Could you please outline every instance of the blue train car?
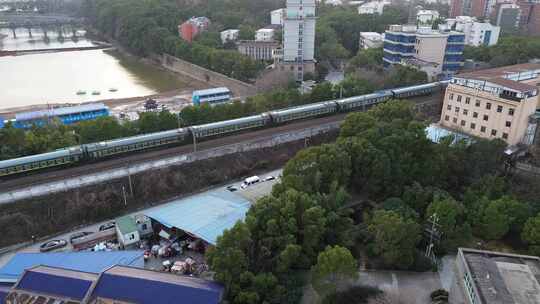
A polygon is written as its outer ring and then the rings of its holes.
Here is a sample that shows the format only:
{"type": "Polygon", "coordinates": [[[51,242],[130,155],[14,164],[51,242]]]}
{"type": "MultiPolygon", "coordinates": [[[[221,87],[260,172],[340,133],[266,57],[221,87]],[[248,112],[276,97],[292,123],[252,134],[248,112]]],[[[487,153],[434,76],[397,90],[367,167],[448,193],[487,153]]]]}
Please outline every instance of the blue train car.
{"type": "Polygon", "coordinates": [[[224,87],[215,88],[195,91],[192,94],[192,101],[194,105],[198,106],[204,103],[214,104],[223,103],[230,101],[232,93],[228,88],[224,87]]]}
{"type": "Polygon", "coordinates": [[[62,123],[67,125],[83,121],[95,119],[99,117],[109,116],[109,108],[102,103],[95,103],[93,104],[86,104],[77,106],[57,108],[46,110],[27,112],[17,113],[15,119],[12,125],[17,128],[27,129],[35,125],[39,127],[47,124],[51,119],[59,119],[62,123]]]}

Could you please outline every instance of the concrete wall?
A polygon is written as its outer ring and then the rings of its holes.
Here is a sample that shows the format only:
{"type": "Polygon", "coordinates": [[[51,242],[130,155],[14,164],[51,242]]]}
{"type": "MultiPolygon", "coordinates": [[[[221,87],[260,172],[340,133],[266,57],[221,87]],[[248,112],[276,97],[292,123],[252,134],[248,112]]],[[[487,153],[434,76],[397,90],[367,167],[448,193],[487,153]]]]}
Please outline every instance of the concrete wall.
{"type": "Polygon", "coordinates": [[[206,83],[210,86],[215,87],[226,87],[230,89],[236,97],[241,96],[243,97],[256,94],[257,90],[256,86],[231,78],[227,76],[177,58],[163,53],[162,60],[162,66],[169,70],[197,80],[206,83]]]}

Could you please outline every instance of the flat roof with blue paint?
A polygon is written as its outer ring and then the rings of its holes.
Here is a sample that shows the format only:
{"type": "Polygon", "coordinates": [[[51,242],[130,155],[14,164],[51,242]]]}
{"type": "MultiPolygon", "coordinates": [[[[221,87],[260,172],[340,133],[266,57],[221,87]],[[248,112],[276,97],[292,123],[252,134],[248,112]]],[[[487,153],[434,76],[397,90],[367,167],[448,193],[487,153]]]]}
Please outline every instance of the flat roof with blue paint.
{"type": "Polygon", "coordinates": [[[176,200],[166,205],[153,208],[142,213],[168,227],[174,227],[180,229],[196,236],[211,244],[215,245],[218,237],[222,234],[224,230],[232,228],[236,222],[244,220],[246,214],[250,207],[250,203],[247,199],[226,190],[217,190],[196,195],[188,198],[176,200]]]}
{"type": "Polygon", "coordinates": [[[431,124],[430,126],[425,129],[427,138],[431,140],[432,142],[439,143],[442,138],[449,136],[454,136],[453,144],[460,140],[471,141],[472,137],[468,135],[444,128],[436,124],[431,124]]]}
{"type": "Polygon", "coordinates": [[[26,120],[30,120],[50,116],[59,116],[72,114],[77,113],[82,113],[86,112],[104,110],[108,110],[108,108],[105,104],[101,103],[95,103],[91,104],[85,104],[77,106],[57,108],[52,109],[48,110],[44,110],[28,112],[16,113],[15,117],[17,121],[26,120]]]}
{"type": "Polygon", "coordinates": [[[112,251],[110,252],[70,252],[48,253],[18,253],[5,265],[0,270],[0,282],[15,283],[24,272],[26,270],[39,265],[62,268],[92,273],[99,273],[115,265],[121,265],[139,267],[144,268],[143,251],[112,251]]]}
{"type": "Polygon", "coordinates": [[[228,88],[224,87],[220,87],[216,88],[212,88],[208,89],[198,90],[193,91],[192,95],[210,95],[224,93],[230,93],[230,91],[228,88]]]}

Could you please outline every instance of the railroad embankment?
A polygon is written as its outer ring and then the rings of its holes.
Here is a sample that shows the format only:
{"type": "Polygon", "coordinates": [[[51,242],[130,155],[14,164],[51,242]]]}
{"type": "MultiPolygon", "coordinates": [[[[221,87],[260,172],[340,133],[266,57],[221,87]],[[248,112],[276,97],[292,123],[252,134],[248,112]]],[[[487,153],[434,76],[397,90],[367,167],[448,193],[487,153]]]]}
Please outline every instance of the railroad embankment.
{"type": "Polygon", "coordinates": [[[281,167],[300,150],[307,145],[316,145],[335,140],[338,130],[334,129],[328,132],[279,144],[275,146],[246,150],[220,156],[143,172],[97,184],[24,200],[9,204],[0,205],[0,225],[2,229],[2,238],[0,238],[0,248],[29,240],[32,235],[40,237],[52,235],[80,226],[106,220],[127,212],[163,203],[172,198],[197,192],[228,181],[251,175],[260,171],[267,171],[281,167]]]}

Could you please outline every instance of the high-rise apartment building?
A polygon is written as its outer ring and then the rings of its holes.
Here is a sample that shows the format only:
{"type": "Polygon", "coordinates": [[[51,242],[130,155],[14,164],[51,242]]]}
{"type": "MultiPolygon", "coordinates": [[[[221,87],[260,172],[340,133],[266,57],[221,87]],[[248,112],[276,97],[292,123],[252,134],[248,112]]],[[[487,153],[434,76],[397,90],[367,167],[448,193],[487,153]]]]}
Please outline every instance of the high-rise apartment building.
{"type": "Polygon", "coordinates": [[[440,124],[445,127],[478,137],[490,139],[499,138],[511,145],[520,143],[528,145],[534,140],[536,121],[533,116],[539,104],[538,89],[537,85],[540,81],[540,64],[520,64],[516,65],[477,71],[454,76],[446,89],[441,116],[440,124]]]}
{"type": "Polygon", "coordinates": [[[383,62],[385,67],[397,64],[404,64],[404,60],[413,58],[429,64],[438,68],[437,74],[441,74],[442,78],[446,78],[458,71],[463,66],[463,53],[465,40],[465,36],[462,32],[433,30],[430,28],[419,28],[414,25],[391,25],[385,33],[385,38],[383,48],[383,62]]]}
{"type": "Polygon", "coordinates": [[[450,9],[450,17],[453,18],[457,16],[471,16],[479,18],[482,18],[490,16],[492,10],[496,0],[451,0],[450,9]]]}
{"type": "Polygon", "coordinates": [[[290,71],[294,72],[295,77],[298,81],[302,81],[304,72],[313,71],[314,67],[315,28],[316,18],[316,5],[315,0],[287,0],[285,13],[283,17],[284,28],[283,33],[283,55],[280,63],[287,66],[290,71]]]}

